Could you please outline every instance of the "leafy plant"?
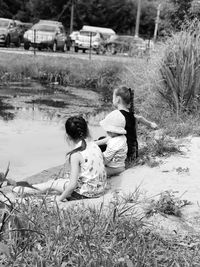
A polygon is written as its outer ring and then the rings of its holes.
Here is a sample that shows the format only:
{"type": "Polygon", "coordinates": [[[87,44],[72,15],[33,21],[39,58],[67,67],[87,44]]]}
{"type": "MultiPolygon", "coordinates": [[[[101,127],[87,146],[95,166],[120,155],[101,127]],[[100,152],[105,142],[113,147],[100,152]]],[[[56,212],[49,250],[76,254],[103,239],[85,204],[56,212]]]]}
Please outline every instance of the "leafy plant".
{"type": "Polygon", "coordinates": [[[182,111],[194,112],[199,109],[200,85],[200,23],[195,21],[194,23],[183,30],[179,33],[173,36],[166,48],[164,57],[161,63],[160,71],[164,86],[159,91],[162,96],[174,110],[178,116],[182,111]]]}
{"type": "Polygon", "coordinates": [[[158,213],[162,215],[173,215],[179,217],[181,217],[181,208],[192,203],[186,200],[182,200],[178,197],[177,197],[174,195],[178,192],[172,191],[164,191],[164,192],[160,194],[160,198],[156,201],[157,200],[151,200],[146,210],[146,216],[148,217],[153,215],[154,214],[158,213]]]}

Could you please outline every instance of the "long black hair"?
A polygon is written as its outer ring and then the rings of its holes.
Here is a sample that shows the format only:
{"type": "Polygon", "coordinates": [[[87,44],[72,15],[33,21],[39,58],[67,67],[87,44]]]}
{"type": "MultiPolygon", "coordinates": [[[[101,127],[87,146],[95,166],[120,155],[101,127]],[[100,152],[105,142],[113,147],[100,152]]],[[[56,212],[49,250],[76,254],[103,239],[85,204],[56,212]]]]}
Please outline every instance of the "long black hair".
{"type": "Polygon", "coordinates": [[[82,151],[86,149],[86,142],[85,140],[88,136],[89,138],[89,132],[87,123],[83,117],[81,116],[73,116],[66,120],[65,127],[66,133],[72,140],[77,141],[82,141],[81,146],[78,147],[67,153],[66,156],[68,156],[68,154],[71,158],[71,155],[79,151],[82,151]]]}
{"type": "Polygon", "coordinates": [[[125,105],[129,106],[129,111],[133,117],[134,121],[134,126],[135,138],[134,142],[133,147],[129,148],[129,150],[131,150],[130,154],[133,155],[133,159],[134,157],[137,158],[138,156],[138,146],[137,135],[137,131],[136,120],[134,114],[135,114],[134,105],[134,90],[126,86],[122,85],[114,90],[114,92],[116,96],[120,96],[125,105]]]}

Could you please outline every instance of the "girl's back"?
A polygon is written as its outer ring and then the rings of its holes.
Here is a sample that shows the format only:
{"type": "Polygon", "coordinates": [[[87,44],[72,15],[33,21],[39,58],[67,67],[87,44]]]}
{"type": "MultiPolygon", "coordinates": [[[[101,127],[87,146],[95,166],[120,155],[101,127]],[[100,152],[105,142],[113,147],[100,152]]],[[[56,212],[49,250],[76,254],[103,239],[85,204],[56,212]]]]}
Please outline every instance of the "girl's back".
{"type": "Polygon", "coordinates": [[[80,166],[80,174],[78,180],[78,185],[75,191],[80,194],[89,197],[97,197],[102,194],[105,190],[107,178],[102,153],[99,147],[92,140],[86,142],[86,146],[87,145],[85,150],[79,152],[81,155],[83,159],[80,166]]]}

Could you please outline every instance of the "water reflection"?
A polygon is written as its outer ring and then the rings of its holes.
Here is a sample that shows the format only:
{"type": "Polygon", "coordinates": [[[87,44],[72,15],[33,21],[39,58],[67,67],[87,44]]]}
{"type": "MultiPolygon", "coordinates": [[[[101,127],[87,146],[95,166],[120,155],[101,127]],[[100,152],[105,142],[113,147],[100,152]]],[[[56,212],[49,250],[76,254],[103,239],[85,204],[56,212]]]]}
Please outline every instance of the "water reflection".
{"type": "Polygon", "coordinates": [[[4,103],[3,99],[6,99],[4,98],[0,98],[0,117],[1,117],[5,120],[12,120],[14,118],[14,114],[9,111],[10,110],[14,109],[14,107],[13,106],[6,103],[4,103]]]}
{"type": "MultiPolygon", "coordinates": [[[[8,177],[16,180],[20,180],[26,177],[34,174],[42,170],[59,165],[63,163],[66,149],[64,123],[67,117],[81,113],[85,114],[93,111],[101,106],[97,93],[74,88],[69,88],[67,92],[55,94],[40,95],[34,94],[36,88],[32,91],[25,86],[20,88],[20,94],[15,88],[14,93],[9,86],[8,90],[0,88],[0,163],[0,171],[4,171],[10,161],[10,171],[8,177]],[[65,106],[62,105],[58,107],[54,105],[56,100],[59,106],[61,102],[65,102],[65,106]],[[26,94],[22,89],[26,88],[26,94]],[[27,90],[30,90],[28,95],[27,90]]],[[[92,132],[95,138],[97,132],[93,127],[92,132]]],[[[41,91],[45,88],[39,87],[41,91]]]]}

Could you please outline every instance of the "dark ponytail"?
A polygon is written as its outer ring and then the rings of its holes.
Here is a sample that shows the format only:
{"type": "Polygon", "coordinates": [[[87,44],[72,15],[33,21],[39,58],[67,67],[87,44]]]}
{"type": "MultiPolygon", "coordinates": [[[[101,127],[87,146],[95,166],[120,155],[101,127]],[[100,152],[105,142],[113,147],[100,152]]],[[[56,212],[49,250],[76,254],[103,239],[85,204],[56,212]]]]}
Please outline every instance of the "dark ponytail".
{"type": "Polygon", "coordinates": [[[82,138],[82,142],[80,146],[67,153],[66,156],[69,156],[69,161],[70,159],[72,154],[76,153],[80,151],[84,151],[86,149],[87,145],[85,140],[83,139],[82,138]]]}
{"type": "MultiPolygon", "coordinates": [[[[133,116],[134,126],[133,135],[134,141],[131,141],[131,144],[128,144],[128,159],[132,161],[133,160],[138,157],[138,151],[137,132],[137,126],[136,119],[134,115],[135,111],[134,110],[134,90],[131,89],[126,86],[122,85],[114,90],[114,92],[116,96],[120,96],[123,102],[128,106],[129,106],[129,113],[133,116]]],[[[125,112],[121,111],[123,115],[123,113],[125,112]]]]}
{"type": "Polygon", "coordinates": [[[129,90],[130,96],[130,112],[134,117],[134,112],[135,114],[134,109],[134,92],[131,88],[127,89],[129,90]]]}
{"type": "Polygon", "coordinates": [[[129,110],[132,115],[133,115],[135,122],[135,140],[133,145],[131,149],[132,151],[130,153],[132,156],[132,158],[128,159],[131,161],[135,159],[136,158],[138,158],[138,148],[137,133],[137,129],[136,120],[134,114],[135,113],[134,108],[134,89],[133,91],[130,87],[128,90],[129,90],[130,96],[130,108],[129,110]]]}
{"type": "Polygon", "coordinates": [[[66,121],[65,126],[66,133],[70,136],[72,140],[77,141],[82,141],[80,146],[67,153],[66,156],[72,157],[71,156],[71,155],[77,152],[85,150],[87,145],[85,139],[86,138],[89,136],[89,132],[87,124],[83,117],[79,116],[73,116],[75,117],[71,117],[66,121]]]}

